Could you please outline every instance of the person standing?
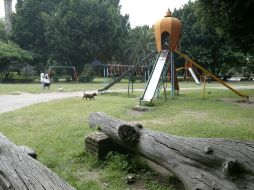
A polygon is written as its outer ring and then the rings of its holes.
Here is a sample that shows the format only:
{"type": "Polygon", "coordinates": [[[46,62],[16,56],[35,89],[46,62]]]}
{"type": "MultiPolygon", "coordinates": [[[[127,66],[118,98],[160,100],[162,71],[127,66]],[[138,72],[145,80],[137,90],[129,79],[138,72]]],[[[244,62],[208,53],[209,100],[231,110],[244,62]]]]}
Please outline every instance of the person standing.
{"type": "Polygon", "coordinates": [[[45,81],[45,77],[44,73],[41,73],[40,76],[40,80],[42,88],[43,90],[45,87],[44,85],[45,81]]]}
{"type": "Polygon", "coordinates": [[[50,86],[50,79],[48,74],[46,72],[44,79],[45,77],[44,82],[44,87],[47,86],[49,90],[50,86]]]}

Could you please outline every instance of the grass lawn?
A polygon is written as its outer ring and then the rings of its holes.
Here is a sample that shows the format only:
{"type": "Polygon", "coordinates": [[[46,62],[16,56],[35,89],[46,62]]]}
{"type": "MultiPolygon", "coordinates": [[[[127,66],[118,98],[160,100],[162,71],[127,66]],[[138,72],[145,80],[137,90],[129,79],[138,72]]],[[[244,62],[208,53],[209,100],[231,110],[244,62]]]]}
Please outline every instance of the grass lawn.
{"type": "MultiPolygon", "coordinates": [[[[49,90],[47,89],[42,90],[41,85],[38,81],[38,83],[18,84],[8,84],[0,83],[0,95],[3,94],[18,94],[24,92],[34,93],[49,92],[56,92],[58,88],[59,87],[63,87],[65,92],[72,91],[94,90],[97,90],[103,88],[106,84],[110,83],[113,79],[108,79],[108,81],[107,82],[102,79],[104,78],[97,78],[91,83],[80,83],[76,82],[64,83],[58,82],[56,83],[52,82],[49,90]]],[[[123,89],[127,90],[128,88],[128,79],[124,79],[120,81],[122,82],[116,84],[112,87],[109,89],[123,89]]],[[[144,89],[145,85],[144,83],[138,82],[134,84],[134,88],[140,88],[144,89]]]]}
{"type": "MultiPolygon", "coordinates": [[[[127,93],[114,93],[96,96],[96,101],[82,100],[79,98],[73,98],[46,103],[38,104],[11,112],[0,114],[0,131],[12,141],[17,144],[22,144],[27,145],[33,148],[38,152],[38,160],[55,172],[69,183],[78,189],[105,189],[118,190],[129,189],[123,178],[129,173],[136,173],[142,176],[143,182],[141,185],[144,189],[169,189],[164,185],[159,185],[153,177],[153,173],[148,170],[146,166],[133,160],[126,156],[115,154],[110,155],[105,162],[97,161],[84,150],[84,138],[94,130],[88,128],[87,119],[90,112],[103,112],[115,117],[133,122],[139,122],[146,128],[182,136],[197,137],[225,138],[237,140],[254,141],[254,104],[237,102],[242,99],[228,90],[208,88],[204,101],[201,96],[202,90],[185,90],[180,92],[180,95],[172,99],[168,96],[168,100],[166,103],[162,94],[155,102],[155,108],[148,112],[138,112],[131,109],[139,103],[140,92],[136,92],[132,95],[128,97],[127,93]]],[[[32,84],[30,87],[6,85],[0,84],[0,94],[4,94],[13,93],[15,88],[22,92],[25,91],[38,93],[40,88],[39,84],[32,84]]],[[[67,91],[87,89],[96,89],[103,86],[101,82],[93,84],[63,84],[67,91]]],[[[120,83],[119,86],[113,87],[119,89],[127,88],[128,83],[120,83]]],[[[254,96],[254,89],[250,90],[241,90],[241,92],[254,96]]],[[[183,83],[179,86],[188,86],[189,83],[183,83]]],[[[253,85],[249,83],[245,85],[253,85]]],[[[137,85],[144,85],[141,83],[137,85]]]]}

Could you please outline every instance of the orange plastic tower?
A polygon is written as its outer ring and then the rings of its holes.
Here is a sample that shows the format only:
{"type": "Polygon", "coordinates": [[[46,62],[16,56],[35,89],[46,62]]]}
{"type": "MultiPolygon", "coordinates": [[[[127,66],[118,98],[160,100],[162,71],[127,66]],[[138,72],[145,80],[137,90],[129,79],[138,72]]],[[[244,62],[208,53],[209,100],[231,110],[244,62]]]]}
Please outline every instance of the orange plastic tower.
{"type": "Polygon", "coordinates": [[[180,35],[182,27],[181,21],[179,19],[172,17],[171,16],[171,12],[167,11],[166,16],[162,19],[156,22],[155,27],[154,25],[156,44],[156,48],[158,52],[165,49],[170,49],[171,51],[175,51],[177,47],[180,37],[180,35]]]}

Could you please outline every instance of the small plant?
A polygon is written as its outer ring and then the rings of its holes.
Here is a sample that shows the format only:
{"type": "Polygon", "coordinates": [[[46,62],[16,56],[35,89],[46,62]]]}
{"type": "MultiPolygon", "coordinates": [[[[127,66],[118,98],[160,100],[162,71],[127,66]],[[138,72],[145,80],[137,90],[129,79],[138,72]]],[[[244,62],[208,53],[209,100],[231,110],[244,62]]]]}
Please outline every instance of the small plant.
{"type": "Polygon", "coordinates": [[[85,65],[84,69],[79,78],[79,82],[92,82],[95,76],[95,73],[91,65],[85,65]]]}
{"type": "Polygon", "coordinates": [[[150,107],[154,107],[155,105],[155,103],[151,102],[147,102],[146,101],[145,106],[150,107]]]}
{"type": "Polygon", "coordinates": [[[59,81],[59,77],[56,75],[55,74],[52,78],[54,82],[58,82],[59,81]]]}
{"type": "Polygon", "coordinates": [[[71,77],[67,75],[66,78],[66,82],[71,82],[71,77]]]}

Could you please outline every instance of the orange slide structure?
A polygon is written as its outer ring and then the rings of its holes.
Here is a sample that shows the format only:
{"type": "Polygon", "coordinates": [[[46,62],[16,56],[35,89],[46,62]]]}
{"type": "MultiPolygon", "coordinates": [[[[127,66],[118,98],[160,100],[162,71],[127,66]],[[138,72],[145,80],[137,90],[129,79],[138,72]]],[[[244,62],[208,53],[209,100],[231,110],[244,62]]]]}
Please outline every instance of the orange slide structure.
{"type": "Polygon", "coordinates": [[[186,55],[182,53],[176,49],[175,52],[185,59],[189,61],[193,64],[198,68],[208,75],[212,77],[212,78],[220,83],[238,95],[242,97],[247,98],[247,100],[249,100],[249,96],[244,94],[243,94],[230,86],[220,79],[202,67],[197,63],[190,58],[186,55]]]}

